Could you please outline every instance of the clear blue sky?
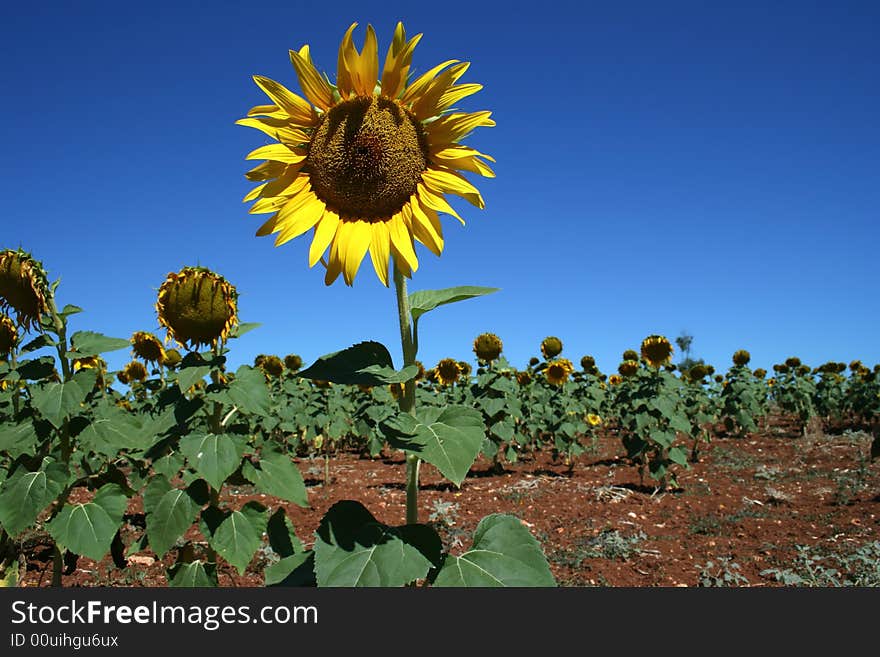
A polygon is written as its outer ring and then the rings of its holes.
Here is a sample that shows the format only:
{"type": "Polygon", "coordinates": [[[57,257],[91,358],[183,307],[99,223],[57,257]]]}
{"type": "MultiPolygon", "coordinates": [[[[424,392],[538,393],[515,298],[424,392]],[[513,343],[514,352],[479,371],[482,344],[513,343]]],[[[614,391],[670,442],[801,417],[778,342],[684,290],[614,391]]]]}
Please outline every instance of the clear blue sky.
{"type": "MultiPolygon", "coordinates": [[[[323,268],[307,269],[308,238],[277,247],[253,234],[265,216],[248,215],[245,153],[266,142],[259,132],[233,123],[265,99],[250,77],[259,73],[299,90],[287,52],[308,42],[317,67],[334,75],[339,40],[354,20],[358,47],[368,22],[376,28],[383,57],[397,19],[412,33],[425,33],[412,62],[419,72],[452,58],[473,62],[462,82],[480,82],[486,88],[463,103],[466,110],[491,109],[498,127],[478,129],[466,143],[497,158],[496,180],[476,179],[486,201],[485,211],[453,200],[468,226],[445,216],[446,250],[440,259],[423,249],[411,290],[471,284],[503,288],[498,294],[439,310],[423,319],[421,360],[429,366],[444,356],[472,359],[471,340],[485,330],[499,334],[510,362],[523,367],[545,335],[559,335],[571,360],[593,353],[604,372],[616,369],[621,353],[652,333],[694,335],[692,355],[727,369],[733,350],[747,347],[757,368],[797,355],[812,366],[828,360],[880,362],[877,248],[880,199],[880,4],[873,2],[717,2],[453,3],[266,2],[56,2],[7,4],[0,27],[4,55],[0,61],[0,188],[3,198],[1,247],[25,247],[44,263],[53,279],[62,277],[58,301],[84,307],[71,326],[125,338],[137,330],[159,330],[154,307],[158,287],[168,272],[200,263],[226,276],[240,291],[240,318],[263,326],[233,344],[232,367],[263,353],[299,353],[307,361],[365,339],[382,340],[400,362],[393,290],[379,284],[366,258],[353,288],[323,285],[323,268]]],[[[128,361],[124,351],[108,358],[114,368],[128,361]]]]}

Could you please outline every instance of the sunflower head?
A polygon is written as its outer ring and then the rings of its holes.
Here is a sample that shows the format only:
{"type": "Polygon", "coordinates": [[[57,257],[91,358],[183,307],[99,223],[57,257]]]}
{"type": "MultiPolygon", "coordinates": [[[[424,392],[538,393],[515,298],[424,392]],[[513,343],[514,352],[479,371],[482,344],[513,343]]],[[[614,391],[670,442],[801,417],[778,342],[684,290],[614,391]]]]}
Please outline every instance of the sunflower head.
{"type": "Polygon", "coordinates": [[[237,311],[238,294],[235,288],[221,276],[204,267],[185,267],[176,273],[169,273],[159,289],[156,308],[160,325],[167,329],[169,338],[186,348],[195,349],[202,345],[214,347],[220,342],[225,341],[238,322],[237,311]]]}
{"type": "Polygon", "coordinates": [[[176,349],[168,349],[164,351],[164,355],[161,364],[166,367],[172,369],[177,367],[181,363],[182,359],[180,352],[176,349]]]}
{"type": "Polygon", "coordinates": [[[773,370],[778,374],[784,374],[789,372],[790,368],[788,364],[783,363],[781,364],[773,364],[773,370]]]}
{"type": "Polygon", "coordinates": [[[741,349],[734,352],[732,357],[733,363],[738,366],[744,366],[748,364],[751,358],[750,354],[747,350],[741,349]]]}
{"type": "Polygon", "coordinates": [[[629,360],[633,360],[637,361],[641,358],[638,352],[632,349],[628,349],[623,352],[622,357],[623,361],[629,360]]]}
{"type": "Polygon", "coordinates": [[[460,218],[444,197],[448,194],[458,195],[482,210],[485,201],[461,172],[495,177],[486,162],[493,159],[461,143],[475,128],[495,125],[488,111],[467,113],[453,110],[454,103],[480,90],[482,85],[457,83],[470,64],[450,60],[417,77],[410,75],[412,56],[421,35],[408,39],[402,24],[398,24],[382,67],[375,32],[369,25],[363,48],[358,52],[352,37],[356,24],[350,25],[339,47],[335,84],[314,67],[308,45],[289,53],[305,99],[269,78],[253,76],[256,83],[268,97],[271,103],[254,107],[238,124],[257,129],[276,141],[252,151],[245,159],[265,161],[245,175],[249,180],[261,183],[243,199],[254,203],[249,212],[271,214],[256,235],[277,234],[276,247],[311,230],[313,235],[308,258],[310,268],[321,261],[326,267],[325,284],[332,284],[341,273],[346,284],[351,286],[367,251],[380,281],[387,286],[390,260],[407,277],[419,266],[413,243],[420,242],[439,257],[444,247],[440,213],[460,218]]]}
{"type": "Polygon", "coordinates": [[[283,373],[284,369],[284,363],[277,355],[269,355],[265,357],[259,367],[269,376],[276,378],[280,377],[283,373]]]}
{"type": "Polygon", "coordinates": [[[659,335],[651,335],[644,339],[641,345],[641,356],[652,367],[657,368],[671,361],[671,357],[673,353],[672,345],[666,337],[659,335]]]}
{"type": "Polygon", "coordinates": [[[796,357],[790,357],[786,359],[785,364],[789,369],[794,369],[798,368],[801,364],[800,358],[796,357]]]}
{"type": "Polygon", "coordinates": [[[478,360],[482,363],[490,363],[498,358],[502,351],[503,345],[501,339],[493,333],[486,333],[478,335],[473,342],[473,350],[478,360]]]}
{"type": "Polygon", "coordinates": [[[12,352],[18,342],[18,333],[17,328],[12,320],[7,316],[0,314],[0,356],[6,357],[12,352]]]}
{"type": "Polygon", "coordinates": [[[461,371],[458,362],[452,358],[444,358],[439,361],[436,368],[438,382],[443,385],[451,385],[458,381],[461,371]]]}
{"type": "Polygon", "coordinates": [[[30,254],[20,249],[15,250],[7,249],[0,252],[0,311],[14,310],[18,325],[26,331],[39,324],[40,317],[48,313],[50,293],[47,273],[40,262],[35,260],[30,254]]]}
{"type": "Polygon", "coordinates": [[[127,375],[124,371],[118,371],[116,377],[118,382],[124,385],[129,385],[129,379],[127,375]]]}
{"type": "Polygon", "coordinates": [[[621,362],[618,368],[618,371],[621,376],[627,377],[635,375],[638,371],[639,365],[638,361],[634,360],[626,360],[621,362]]]}
{"type": "Polygon", "coordinates": [[[284,364],[287,369],[292,372],[296,372],[301,369],[303,363],[302,359],[299,355],[293,354],[288,354],[284,359],[284,364]]]}
{"type": "Polygon", "coordinates": [[[520,386],[525,386],[530,383],[532,378],[530,373],[527,371],[519,371],[516,376],[517,381],[520,386]]]}
{"type": "Polygon", "coordinates": [[[85,369],[95,369],[101,372],[106,370],[107,363],[99,356],[88,356],[79,358],[73,360],[73,368],[75,372],[85,369]]]}
{"type": "Polygon", "coordinates": [[[768,379],[767,383],[769,387],[773,387],[776,383],[776,379],[772,377],[769,379],[768,379]]]}
{"type": "Polygon", "coordinates": [[[458,361],[458,364],[461,371],[461,378],[466,380],[470,377],[472,370],[471,366],[468,362],[464,361],[458,361]]]}
{"type": "Polygon", "coordinates": [[[130,340],[132,347],[133,356],[138,357],[147,362],[160,363],[164,361],[164,348],[161,341],[157,337],[151,333],[143,331],[137,331],[132,336],[130,340]]]}
{"type": "Polygon", "coordinates": [[[753,373],[755,377],[759,379],[763,379],[766,377],[767,373],[766,369],[760,368],[756,368],[753,373]]]}
{"type": "Polygon", "coordinates": [[[621,383],[623,379],[620,375],[612,374],[607,379],[608,385],[617,385],[621,383]]]}
{"type": "Polygon", "coordinates": [[[548,361],[554,358],[560,354],[563,348],[562,342],[558,337],[552,336],[548,336],[541,342],[540,349],[544,359],[548,361]]]}
{"type": "Polygon", "coordinates": [[[796,374],[800,376],[805,376],[811,373],[811,369],[807,364],[802,364],[796,368],[796,374]]]}
{"type": "Polygon", "coordinates": [[[849,363],[849,367],[850,371],[855,373],[856,372],[862,367],[862,362],[859,360],[854,360],[849,363]]]}
{"type": "Polygon", "coordinates": [[[601,417],[597,414],[589,413],[586,418],[588,423],[592,426],[597,426],[601,425],[603,421],[601,417]]]}
{"type": "Polygon", "coordinates": [[[724,381],[724,377],[721,375],[715,375],[714,380],[716,383],[720,383],[724,381]]]}
{"type": "Polygon", "coordinates": [[[537,366],[540,362],[540,361],[541,360],[536,357],[531,357],[528,362],[528,366],[533,367],[537,366]]]}
{"type": "Polygon", "coordinates": [[[123,368],[122,373],[127,381],[128,382],[137,381],[141,382],[145,381],[148,375],[145,365],[141,362],[137,360],[132,360],[123,368]]]}
{"type": "Polygon", "coordinates": [[[711,376],[715,374],[715,370],[714,366],[710,365],[706,365],[707,375],[711,376]]]}
{"type": "Polygon", "coordinates": [[[413,364],[417,366],[418,370],[413,380],[417,381],[424,379],[426,371],[424,366],[422,362],[416,359],[413,364]]]}
{"type": "Polygon", "coordinates": [[[581,366],[584,371],[590,371],[594,369],[596,365],[595,358],[590,355],[586,355],[581,358],[580,362],[581,366]]]}
{"type": "Polygon", "coordinates": [[[708,371],[705,365],[699,363],[692,366],[688,371],[687,375],[690,380],[694,382],[700,382],[708,375],[708,371]]]}
{"type": "Polygon", "coordinates": [[[560,358],[549,362],[544,370],[545,377],[550,384],[557,385],[563,385],[574,370],[572,363],[568,359],[560,358]]]}

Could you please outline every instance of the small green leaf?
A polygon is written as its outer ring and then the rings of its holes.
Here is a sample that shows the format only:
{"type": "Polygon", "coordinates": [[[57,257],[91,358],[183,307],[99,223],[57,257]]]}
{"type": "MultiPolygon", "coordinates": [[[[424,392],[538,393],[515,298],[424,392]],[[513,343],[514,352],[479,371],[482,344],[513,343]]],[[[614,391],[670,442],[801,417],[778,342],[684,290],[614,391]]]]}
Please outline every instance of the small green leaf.
{"type": "Polygon", "coordinates": [[[668,458],[673,462],[686,467],[690,467],[689,466],[687,458],[687,454],[681,448],[676,446],[669,449],[668,454],[668,458]]]}
{"type": "Polygon", "coordinates": [[[70,339],[71,348],[67,353],[68,357],[76,358],[93,356],[108,352],[120,350],[131,346],[130,340],[125,339],[108,337],[99,333],[88,331],[80,331],[73,334],[70,339]]]}
{"type": "Polygon", "coordinates": [[[229,386],[228,394],[233,404],[246,413],[257,414],[263,416],[269,416],[271,402],[268,388],[266,384],[266,377],[262,370],[245,365],[241,365],[236,372],[235,377],[229,386]]]}
{"type": "Polygon", "coordinates": [[[189,563],[178,563],[169,570],[168,574],[170,587],[181,588],[208,588],[217,586],[216,571],[216,567],[212,564],[207,565],[200,561],[194,561],[189,563]]]}
{"type": "Polygon", "coordinates": [[[516,517],[506,514],[492,514],[482,519],[475,530],[472,548],[460,556],[448,556],[433,585],[443,587],[555,587],[556,583],[551,573],[546,559],[539,543],[516,517]]]}
{"type": "Polygon", "coordinates": [[[179,370],[177,377],[177,383],[181,392],[186,393],[194,384],[208,376],[211,368],[208,366],[193,366],[179,370]]]}
{"type": "Polygon", "coordinates": [[[403,586],[426,576],[439,559],[441,547],[440,537],[427,525],[414,525],[391,527],[378,522],[366,508],[357,501],[345,500],[336,503],[328,510],[315,534],[315,571],[318,585],[325,587],[345,587],[366,586],[389,587],[403,586]]]}
{"type": "Polygon", "coordinates": [[[27,353],[38,350],[45,347],[49,347],[57,345],[57,341],[49,334],[42,334],[37,337],[26,344],[20,349],[20,353],[27,353]]]}
{"type": "Polygon", "coordinates": [[[187,458],[191,467],[211,485],[214,489],[219,491],[227,477],[238,469],[245,449],[245,442],[242,438],[227,434],[222,435],[208,434],[193,434],[180,439],[180,450],[187,458]]]}
{"type": "Polygon", "coordinates": [[[261,326],[261,323],[252,323],[244,323],[238,324],[234,330],[230,333],[230,338],[239,338],[251,331],[261,326]]]}
{"type": "Polygon", "coordinates": [[[501,288],[496,288],[472,286],[459,286],[436,290],[425,290],[417,291],[409,295],[409,301],[412,317],[415,321],[424,314],[439,306],[498,292],[501,288]]]}
{"type": "Polygon", "coordinates": [[[314,567],[314,551],[308,551],[290,555],[267,567],[264,572],[264,582],[265,586],[316,586],[314,567]]]}
{"type": "Polygon", "coordinates": [[[217,552],[242,574],[253,558],[254,554],[261,544],[261,537],[267,526],[266,508],[255,502],[249,502],[240,510],[232,511],[218,526],[211,537],[210,544],[217,552]]]}

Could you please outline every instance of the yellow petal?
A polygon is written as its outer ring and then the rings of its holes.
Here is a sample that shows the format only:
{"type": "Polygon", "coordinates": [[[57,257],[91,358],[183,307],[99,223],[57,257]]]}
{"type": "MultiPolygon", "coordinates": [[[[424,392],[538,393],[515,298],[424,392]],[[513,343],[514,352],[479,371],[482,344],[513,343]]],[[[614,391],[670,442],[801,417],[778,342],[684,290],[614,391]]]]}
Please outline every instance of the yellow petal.
{"type": "Polygon", "coordinates": [[[421,33],[406,42],[405,32],[402,23],[399,22],[391,45],[388,51],[383,69],[381,85],[381,93],[387,97],[396,98],[403,92],[409,73],[414,49],[422,37],[421,33]]]}
{"type": "Polygon", "coordinates": [[[312,64],[308,45],[301,47],[300,52],[289,50],[290,59],[299,79],[303,92],[312,104],[325,111],[329,109],[333,103],[332,91],[330,87],[312,64]]]}
{"type": "Polygon", "coordinates": [[[308,102],[279,83],[266,77],[256,75],[252,77],[256,83],[279,108],[285,111],[292,120],[299,125],[310,126],[315,124],[318,116],[308,102]]]}
{"type": "Polygon", "coordinates": [[[309,255],[309,268],[313,267],[322,257],[324,253],[333,240],[336,234],[340,223],[339,215],[327,208],[320,222],[316,225],[314,238],[310,246],[309,255]]]}
{"type": "Polygon", "coordinates": [[[436,75],[442,70],[447,67],[458,62],[460,60],[448,60],[434,67],[419,77],[418,79],[408,86],[401,99],[402,103],[407,104],[416,101],[427,88],[436,75]]]}
{"type": "Polygon", "coordinates": [[[483,85],[474,83],[470,83],[455,86],[446,91],[441,97],[437,104],[435,113],[439,113],[444,111],[463,98],[478,92],[483,89],[483,85]]]}
{"type": "Polygon", "coordinates": [[[457,80],[471,65],[467,62],[462,62],[451,67],[439,75],[428,85],[423,93],[413,102],[412,111],[421,121],[438,114],[437,106],[443,96],[457,80]]]}
{"type": "Polygon", "coordinates": [[[256,236],[260,237],[269,235],[275,231],[276,222],[277,218],[277,213],[270,217],[267,221],[263,223],[257,231],[256,236]]]}
{"type": "Polygon", "coordinates": [[[486,111],[470,113],[455,113],[446,115],[425,125],[431,145],[450,144],[460,141],[477,127],[491,127],[495,125],[495,121],[489,118],[492,112],[486,111]]]}
{"type": "Polygon", "coordinates": [[[290,220],[283,224],[279,222],[280,230],[275,242],[275,246],[279,246],[311,229],[322,217],[325,207],[324,203],[314,196],[307,201],[290,220]]]}
{"type": "Polygon", "coordinates": [[[250,117],[235,121],[236,124],[257,129],[272,138],[289,146],[296,146],[309,143],[310,139],[309,135],[301,129],[291,126],[287,120],[283,119],[276,119],[264,117],[250,117]]]}
{"type": "Polygon", "coordinates": [[[437,213],[429,208],[423,208],[415,197],[410,204],[411,211],[413,219],[413,233],[416,238],[437,256],[441,255],[444,246],[444,242],[442,234],[442,228],[437,213]]]}
{"type": "MultiPolygon", "coordinates": [[[[329,257],[327,265],[327,271],[325,275],[325,285],[331,285],[338,277],[342,269],[342,263],[340,257],[340,251],[339,249],[340,241],[337,237],[332,243],[329,257]]],[[[342,225],[340,224],[340,229],[342,225]]]]}
{"type": "Polygon", "coordinates": [[[353,91],[352,78],[346,62],[346,53],[350,50],[354,50],[352,38],[352,33],[358,24],[355,21],[347,30],[340,44],[338,56],[337,71],[337,89],[342,99],[347,99],[353,91]]]}
{"type": "Polygon", "coordinates": [[[347,285],[352,285],[361,263],[370,245],[371,239],[370,223],[363,220],[343,222],[349,226],[347,237],[341,245],[343,252],[343,277],[347,285]]]}
{"type": "Polygon", "coordinates": [[[411,271],[416,271],[418,268],[418,261],[413,246],[412,236],[405,226],[400,212],[392,217],[388,224],[391,241],[392,246],[405,262],[411,271]]]}
{"type": "Polygon", "coordinates": [[[372,95],[376,83],[378,74],[378,47],[375,32],[370,24],[368,26],[363,49],[359,55],[353,45],[345,50],[344,54],[345,64],[350,74],[353,88],[358,95],[372,95]]]}
{"type": "Polygon", "coordinates": [[[266,161],[256,166],[245,174],[246,179],[253,182],[268,180],[273,178],[277,178],[286,168],[285,164],[278,162],[266,161]]]}
{"type": "Polygon", "coordinates": [[[426,187],[425,184],[420,182],[417,186],[417,193],[420,201],[423,205],[436,211],[445,213],[455,217],[464,225],[465,222],[441,195],[436,194],[426,187]]]}
{"type": "Polygon", "coordinates": [[[277,196],[290,198],[298,194],[309,183],[310,179],[308,175],[300,173],[300,167],[297,165],[291,165],[284,175],[280,176],[278,179],[267,184],[262,196],[267,197],[277,196]]]}
{"type": "Polygon", "coordinates": [[[282,197],[259,198],[251,207],[248,212],[251,214],[261,214],[271,212],[276,212],[281,209],[284,205],[288,203],[289,199],[282,197]]]}
{"type": "Polygon", "coordinates": [[[484,209],[485,204],[478,190],[461,175],[453,172],[435,168],[429,168],[422,173],[422,179],[429,188],[440,194],[451,193],[465,199],[480,209],[484,209]]]}
{"type": "Polygon", "coordinates": [[[372,262],[375,270],[381,282],[387,287],[389,286],[388,274],[388,270],[391,240],[387,220],[374,221],[371,225],[371,236],[370,253],[372,262]]]}
{"type": "Polygon", "coordinates": [[[278,106],[273,104],[274,105],[259,105],[252,108],[248,111],[248,116],[266,116],[268,117],[285,119],[289,117],[288,113],[283,110],[278,106]]]}
{"type": "Polygon", "coordinates": [[[245,160],[261,159],[270,160],[287,164],[299,164],[306,159],[306,154],[300,154],[284,144],[276,143],[262,146],[252,151],[246,156],[245,160]]]}
{"type": "Polygon", "coordinates": [[[265,189],[268,183],[263,184],[258,186],[253,189],[243,198],[243,202],[248,202],[253,200],[259,196],[261,192],[265,189]]]}

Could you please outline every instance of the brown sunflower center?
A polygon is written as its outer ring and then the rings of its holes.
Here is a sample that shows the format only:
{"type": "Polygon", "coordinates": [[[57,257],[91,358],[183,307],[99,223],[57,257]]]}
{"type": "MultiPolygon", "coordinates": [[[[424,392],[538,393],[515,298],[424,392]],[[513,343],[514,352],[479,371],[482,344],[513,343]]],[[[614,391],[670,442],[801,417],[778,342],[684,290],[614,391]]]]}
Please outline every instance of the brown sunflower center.
{"type": "Polygon", "coordinates": [[[343,217],[367,219],[382,219],[394,215],[408,202],[427,167],[427,139],[417,120],[396,102],[382,97],[358,97],[338,104],[329,110],[316,130],[310,144],[307,165],[313,190],[320,199],[343,217]]]}

